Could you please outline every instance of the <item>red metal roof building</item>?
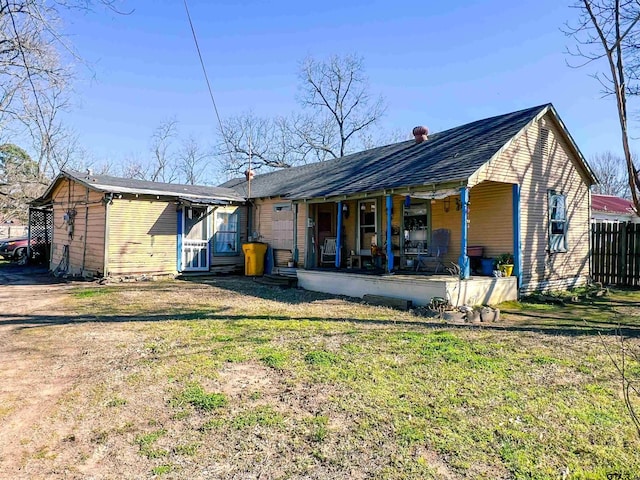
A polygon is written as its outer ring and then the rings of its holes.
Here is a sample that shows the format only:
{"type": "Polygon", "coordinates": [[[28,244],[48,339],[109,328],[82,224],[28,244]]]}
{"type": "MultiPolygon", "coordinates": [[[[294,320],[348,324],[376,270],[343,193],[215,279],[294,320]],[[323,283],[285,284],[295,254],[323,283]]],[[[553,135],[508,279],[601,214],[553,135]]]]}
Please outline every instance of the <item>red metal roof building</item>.
{"type": "Polygon", "coordinates": [[[631,200],[613,196],[592,194],[592,209],[591,218],[593,223],[616,223],[623,222],[640,223],[640,217],[637,213],[631,200]]]}

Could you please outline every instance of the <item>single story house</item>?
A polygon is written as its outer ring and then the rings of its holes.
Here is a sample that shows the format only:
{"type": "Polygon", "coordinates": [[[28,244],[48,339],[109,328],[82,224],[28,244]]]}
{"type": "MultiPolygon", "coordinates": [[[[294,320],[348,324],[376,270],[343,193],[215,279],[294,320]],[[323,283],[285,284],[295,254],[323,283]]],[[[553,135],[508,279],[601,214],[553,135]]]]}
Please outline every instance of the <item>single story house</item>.
{"type": "Polygon", "coordinates": [[[75,275],[102,276],[157,275],[234,269],[243,265],[241,243],[246,241],[247,215],[244,198],[231,189],[217,187],[171,184],[119,178],[106,175],[95,175],[91,172],[62,171],[54,180],[43,195],[32,203],[32,207],[51,209],[53,217],[53,227],[50,258],[50,268],[53,272],[75,275]]]}
{"type": "Polygon", "coordinates": [[[594,194],[592,196],[591,223],[640,223],[640,216],[636,210],[634,204],[631,200],[614,196],[594,194]]]}
{"type": "Polygon", "coordinates": [[[166,184],[63,170],[32,207],[51,210],[53,218],[50,270],[64,273],[105,276],[227,271],[244,265],[241,245],[249,240],[269,243],[275,265],[282,270],[292,263],[302,288],[355,296],[371,293],[410,299],[417,305],[428,303],[433,297],[445,297],[453,303],[496,303],[533,290],[576,286],[586,282],[589,276],[591,185],[598,181],[552,105],[547,104],[474,122],[430,135],[424,127],[413,129],[417,139],[363,151],[341,158],[229,181],[218,187],[166,184]],[[513,256],[513,277],[494,276],[490,258],[513,256]]]}
{"type": "Polygon", "coordinates": [[[251,210],[249,229],[254,237],[273,246],[276,266],[295,262],[299,284],[307,289],[358,296],[378,293],[410,299],[422,305],[435,296],[446,297],[453,303],[491,303],[517,298],[518,292],[575,286],[585,283],[589,276],[591,186],[598,181],[552,104],[546,104],[469,123],[427,136],[426,127],[414,128],[415,139],[359,152],[340,158],[228,181],[220,186],[232,189],[242,198],[247,198],[251,210]],[[514,260],[513,277],[480,276],[479,257],[495,257],[510,253],[514,260]],[[427,274],[421,264],[430,254],[437,257],[438,275],[427,274]],[[369,275],[382,266],[388,275],[369,275]]]}

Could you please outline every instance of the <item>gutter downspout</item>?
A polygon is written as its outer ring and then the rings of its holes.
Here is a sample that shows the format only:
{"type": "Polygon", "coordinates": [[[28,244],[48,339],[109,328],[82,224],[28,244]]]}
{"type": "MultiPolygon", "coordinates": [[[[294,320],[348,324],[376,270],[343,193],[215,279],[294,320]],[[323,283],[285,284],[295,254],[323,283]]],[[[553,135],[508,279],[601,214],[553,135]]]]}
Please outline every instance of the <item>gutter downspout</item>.
{"type": "Polygon", "coordinates": [[[87,238],[88,228],[89,204],[89,198],[90,192],[88,187],[86,188],[85,209],[85,221],[83,243],[83,254],[81,270],[81,275],[84,276],[85,265],[86,261],[87,238]]]}
{"type": "Polygon", "coordinates": [[[113,201],[113,194],[107,194],[109,195],[104,197],[105,207],[105,218],[104,241],[104,252],[103,277],[108,277],[108,271],[109,259],[108,255],[109,245],[109,234],[110,206],[113,201]]]}

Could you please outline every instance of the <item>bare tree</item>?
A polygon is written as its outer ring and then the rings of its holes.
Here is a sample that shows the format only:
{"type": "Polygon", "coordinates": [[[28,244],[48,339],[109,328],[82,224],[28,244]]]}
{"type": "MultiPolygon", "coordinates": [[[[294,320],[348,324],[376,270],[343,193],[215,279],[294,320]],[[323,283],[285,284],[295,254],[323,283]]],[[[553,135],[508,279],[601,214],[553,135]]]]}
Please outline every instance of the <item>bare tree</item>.
{"type": "Polygon", "coordinates": [[[39,93],[37,103],[25,101],[23,114],[20,120],[32,142],[32,150],[40,172],[46,178],[53,178],[58,171],[65,168],[78,169],[85,164],[85,152],[81,147],[77,135],[66,127],[60,118],[61,113],[69,109],[69,101],[67,93],[61,85],[55,85],[39,93]]]}
{"type": "Polygon", "coordinates": [[[142,180],[149,180],[149,166],[142,162],[138,159],[133,157],[128,157],[120,166],[116,173],[121,177],[142,180]]]}
{"type": "Polygon", "coordinates": [[[32,155],[37,162],[41,173],[50,177],[63,167],[78,161],[77,154],[78,148],[76,136],[62,125],[58,113],[69,106],[67,91],[73,77],[73,71],[60,60],[60,52],[64,52],[76,60],[82,62],[73,46],[64,35],[61,28],[61,12],[68,9],[88,10],[98,3],[118,13],[116,5],[119,0],[0,0],[0,130],[11,132],[12,136],[21,136],[26,132],[33,142],[32,155]]]}
{"type": "Polygon", "coordinates": [[[334,56],[324,62],[309,57],[301,63],[299,75],[301,82],[299,102],[304,110],[286,117],[264,118],[248,113],[227,119],[222,125],[221,134],[224,141],[218,152],[223,171],[229,174],[244,173],[251,166],[252,170],[287,168],[292,166],[342,157],[357,148],[367,148],[380,144],[380,136],[371,134],[370,128],[380,120],[386,108],[382,97],[373,98],[365,75],[362,59],[354,56],[334,56]]]}
{"type": "Polygon", "coordinates": [[[332,56],[326,62],[309,57],[302,62],[300,70],[301,85],[299,100],[303,108],[311,110],[311,114],[308,118],[308,124],[318,128],[295,130],[314,149],[325,152],[334,158],[342,157],[349,152],[349,145],[353,142],[354,136],[376,124],[384,114],[386,110],[385,102],[381,96],[374,98],[370,92],[368,80],[365,74],[362,58],[354,55],[341,56],[332,56]]]}
{"type": "Polygon", "coordinates": [[[173,141],[177,135],[177,120],[173,118],[161,122],[152,135],[151,140],[151,148],[153,156],[153,163],[149,180],[167,183],[171,183],[177,180],[177,168],[175,156],[171,149],[173,141]]]}
{"type": "Polygon", "coordinates": [[[411,130],[404,130],[397,128],[389,131],[379,132],[374,135],[371,130],[360,133],[359,138],[359,143],[366,149],[370,149],[379,146],[392,144],[412,139],[411,130]]]}
{"type": "Polygon", "coordinates": [[[590,164],[599,180],[599,184],[593,186],[593,193],[621,197],[629,197],[629,188],[625,163],[623,158],[608,151],[591,156],[590,164]]]}
{"type": "Polygon", "coordinates": [[[182,174],[182,180],[187,184],[193,185],[203,182],[205,173],[207,160],[212,159],[212,154],[206,152],[194,138],[190,136],[183,144],[178,155],[179,168],[182,174]]]}
{"type": "Polygon", "coordinates": [[[273,119],[258,117],[250,112],[229,118],[222,124],[222,134],[226,142],[219,150],[223,171],[230,174],[240,174],[248,169],[257,170],[264,168],[272,169],[279,168],[287,168],[305,161],[301,142],[292,135],[290,121],[283,117],[273,119]]]}
{"type": "Polygon", "coordinates": [[[39,108],[40,95],[50,87],[64,85],[70,76],[70,71],[61,65],[56,48],[59,36],[53,28],[58,22],[58,12],[49,2],[33,0],[0,0],[0,117],[4,122],[16,119],[22,119],[26,103],[32,103],[39,108]]]}
{"type": "Polygon", "coordinates": [[[629,144],[627,96],[640,94],[640,3],[636,0],[579,0],[573,6],[578,12],[578,20],[574,23],[566,23],[565,33],[575,39],[576,47],[567,51],[577,62],[575,68],[602,61],[606,64],[605,72],[596,72],[593,77],[601,84],[603,96],[613,96],[616,102],[629,189],[636,208],[640,211],[640,179],[638,171],[634,164],[629,144]]]}
{"type": "Polygon", "coordinates": [[[27,222],[27,210],[28,202],[42,193],[46,187],[44,182],[39,172],[37,163],[21,148],[12,144],[2,144],[0,148],[0,223],[17,218],[24,222],[27,222]]]}
{"type": "Polygon", "coordinates": [[[637,345],[629,342],[619,328],[614,342],[607,341],[604,336],[600,333],[600,341],[606,353],[614,367],[621,382],[622,395],[627,413],[640,439],[640,413],[637,409],[640,404],[640,367],[640,350],[637,345]]]}

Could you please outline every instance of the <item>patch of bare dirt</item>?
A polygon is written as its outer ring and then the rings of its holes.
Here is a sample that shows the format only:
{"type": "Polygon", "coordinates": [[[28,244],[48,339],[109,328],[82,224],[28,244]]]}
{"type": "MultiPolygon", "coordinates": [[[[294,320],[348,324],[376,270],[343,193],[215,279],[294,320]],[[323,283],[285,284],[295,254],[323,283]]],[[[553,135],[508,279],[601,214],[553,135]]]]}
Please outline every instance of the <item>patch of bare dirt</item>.
{"type": "Polygon", "coordinates": [[[241,397],[256,392],[263,394],[275,394],[276,390],[275,382],[269,369],[261,365],[253,363],[239,363],[226,365],[220,371],[219,375],[220,391],[231,397],[241,397]]]}
{"type": "Polygon", "coordinates": [[[41,285],[3,285],[0,291],[0,303],[2,310],[0,321],[0,398],[0,453],[0,472],[6,477],[17,476],[24,464],[28,446],[37,435],[36,426],[40,418],[46,416],[59,397],[73,382],[73,375],[61,360],[71,352],[58,349],[53,353],[38,341],[37,336],[29,333],[28,329],[37,328],[41,318],[60,309],[66,285],[45,286],[41,285]]]}
{"type": "MultiPolygon", "coordinates": [[[[75,439],[65,421],[55,416],[60,403],[73,388],[92,377],[96,370],[104,370],[105,363],[94,359],[102,353],[105,340],[96,337],[91,323],[75,323],[77,319],[64,309],[67,293],[75,284],[46,284],[41,277],[36,283],[21,278],[12,278],[12,284],[0,287],[0,416],[0,478],[22,479],[68,477],[68,471],[51,469],[51,461],[60,455],[56,445],[64,443],[67,451],[73,451],[75,439]]],[[[107,344],[124,341],[117,332],[108,332],[107,344]]]]}

